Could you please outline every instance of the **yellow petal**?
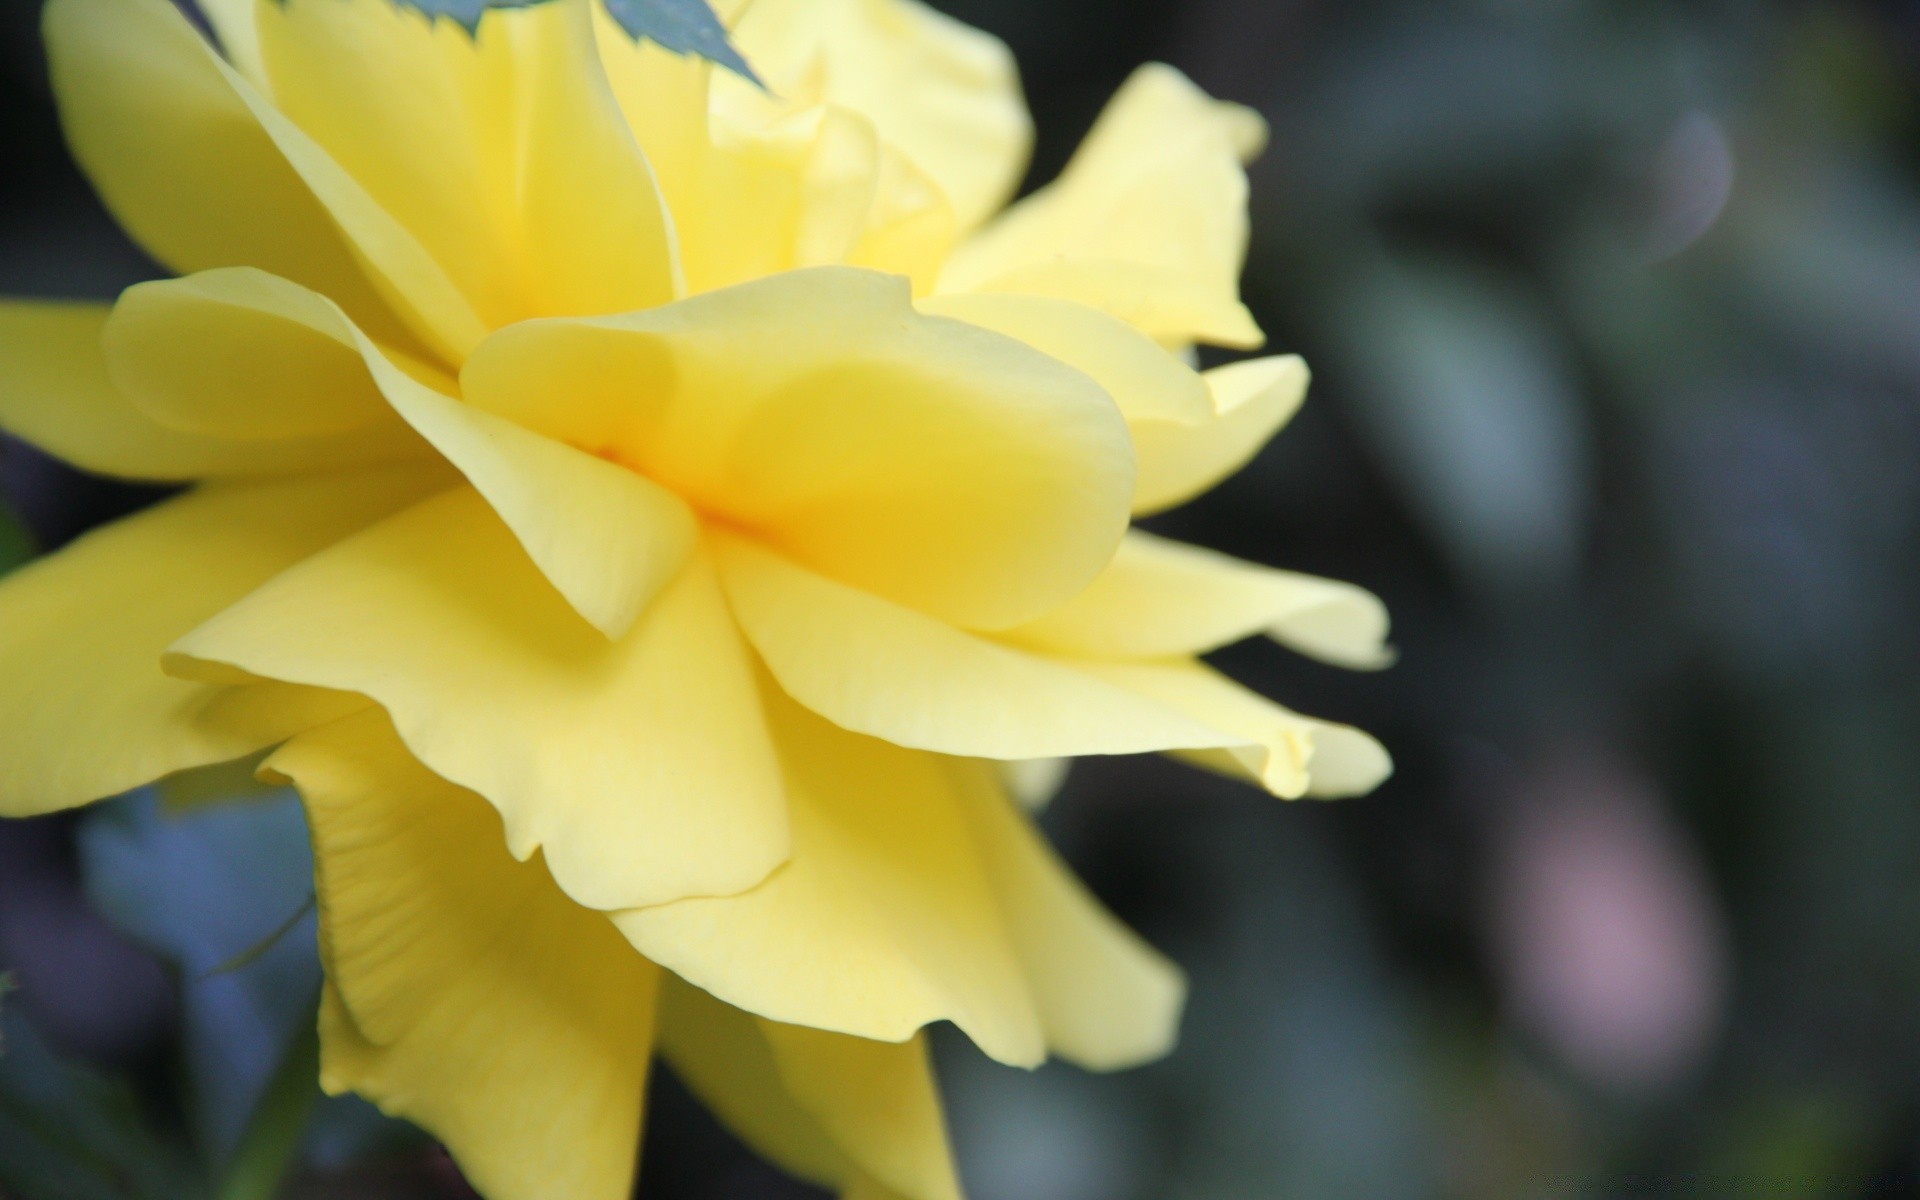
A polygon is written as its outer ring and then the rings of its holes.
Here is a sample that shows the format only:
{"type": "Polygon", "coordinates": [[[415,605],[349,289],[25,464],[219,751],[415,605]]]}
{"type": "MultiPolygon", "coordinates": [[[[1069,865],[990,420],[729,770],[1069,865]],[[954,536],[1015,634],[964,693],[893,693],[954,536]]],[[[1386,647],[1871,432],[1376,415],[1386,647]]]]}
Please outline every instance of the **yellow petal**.
{"type": "Polygon", "coordinates": [[[1090,376],[1108,392],[1130,424],[1145,420],[1195,426],[1214,419],[1213,401],[1204,379],[1156,342],[1111,315],[1072,301],[1014,294],[964,293],[931,297],[919,302],[920,311],[951,317],[1014,337],[1090,376]]]}
{"type": "MultiPolygon", "coordinates": [[[[492,503],[547,576],[582,616],[611,637],[621,635],[685,560],[696,534],[692,515],[677,498],[635,472],[606,462],[469,407],[413,377],[436,379],[429,369],[403,370],[325,298],[260,272],[234,268],[130,290],[108,326],[109,359],[121,388],[148,411],[171,422],[253,436],[302,418],[310,423],[354,418],[369,409],[417,445],[421,437],[456,465],[492,503]],[[292,367],[322,376],[323,389],[308,391],[281,374],[292,367]],[[297,346],[307,360],[288,363],[297,346]]],[[[442,375],[439,387],[456,386],[442,375]]]]}
{"type": "Polygon", "coordinates": [[[210,485],[98,531],[0,581],[0,722],[0,815],[23,815],[69,807],[120,792],[176,770],[240,757],[285,738],[317,715],[294,688],[238,689],[166,678],[159,666],[166,645],[294,562],[446,483],[438,473],[391,470],[305,478],[275,483],[210,485]]]}
{"type": "Polygon", "coordinates": [[[323,1011],[323,1083],[330,1092],[358,1091],[392,1114],[415,1121],[445,1143],[475,1187],[494,1200],[626,1200],[633,1182],[659,972],[624,943],[603,916],[567,901],[540,863],[515,863],[504,848],[498,821],[481,800],[433,775],[411,759],[381,712],[370,711],[296,737],[270,759],[266,769],[296,782],[306,803],[313,838],[323,946],[331,993],[323,1011]]]}
{"type": "Polygon", "coordinates": [[[457,26],[381,0],[333,0],[261,6],[258,15],[261,48],[274,102],[423,246],[484,322],[493,327],[530,316],[621,311],[669,301],[675,293],[670,235],[652,177],[602,75],[587,0],[570,0],[487,14],[474,38],[457,26]]]}
{"type": "MultiPolygon", "coordinates": [[[[900,149],[944,190],[964,227],[974,227],[1006,202],[1024,172],[1033,134],[1011,54],[998,39],[959,23],[914,0],[756,0],[735,27],[735,42],[777,95],[791,95],[809,83],[819,99],[856,111],[874,123],[884,140],[900,149]]],[[[723,89],[749,86],[724,76],[718,82],[723,89]]]]}
{"type": "Polygon", "coordinates": [[[956,789],[943,760],[837,730],[768,688],[766,702],[786,777],[793,833],[792,860],[758,886],[737,896],[689,900],[616,914],[614,921],[644,955],[728,1003],[772,1020],[900,1043],[931,1021],[951,1020],[1000,1061],[1033,1066],[1044,1056],[1040,1032],[992,892],[969,838],[956,789]]]}
{"type": "Polygon", "coordinates": [[[157,259],[180,273],[247,264],[287,277],[327,294],[383,340],[402,341],[400,327],[368,280],[329,214],[252,114],[231,72],[169,0],[51,0],[45,11],[45,33],[53,82],[69,147],[119,222],[157,259]]]}
{"type": "Polygon", "coordinates": [[[1001,335],[913,312],[905,281],[851,268],[798,271],[642,313],[584,321],[529,322],[494,335],[462,372],[467,401],[571,445],[630,464],[712,515],[749,529],[817,570],[958,624],[993,629],[1031,618],[1081,590],[1108,561],[1123,531],[1132,484],[1130,440],[1112,401],[1087,377],[1001,335]]]}
{"type": "Polygon", "coordinates": [[[1373,738],[1358,730],[1294,713],[1241,686],[1203,664],[1193,661],[1156,663],[1085,663],[1084,669],[1105,681],[1163,703],[1240,737],[1242,745],[1181,756],[1249,778],[1280,798],[1331,798],[1368,793],[1392,773],[1391,759],[1373,738]]]}
{"type": "Polygon", "coordinates": [[[796,1176],[848,1196],[896,1196],[911,1200],[953,1200],[958,1196],[940,1106],[922,1035],[902,1044],[877,1042],[765,1021],[735,1009],[668,974],[662,982],[659,1048],[681,1078],[728,1127],[758,1152],[796,1176]]]}
{"type": "Polygon", "coordinates": [[[0,427],[79,467],[101,474],[142,480],[185,481],[214,476],[261,476],[327,469],[422,456],[426,447],[378,434],[357,433],[265,443],[191,434],[163,426],[135,407],[108,377],[101,337],[110,309],[99,305],[0,301],[0,358],[7,366],[0,374],[0,427]]]}
{"type": "Polygon", "coordinates": [[[951,766],[969,797],[965,807],[1038,1009],[1049,1048],[1059,1056],[1090,1070],[1113,1070],[1134,1066],[1164,1056],[1175,1042],[1186,987],[1180,972],[1100,905],[1003,794],[988,764],[958,761],[951,766]]]}
{"type": "Polygon", "coordinates": [[[239,440],[274,440],[345,433],[394,416],[354,347],[335,336],[332,307],[298,286],[254,270],[230,270],[132,287],[121,296],[103,332],[103,347],[113,381],[147,416],[171,428],[190,433],[239,440]]]}
{"type": "Polygon", "coordinates": [[[197,6],[212,28],[222,54],[245,79],[257,86],[264,86],[265,75],[261,57],[255,9],[257,0],[198,0],[197,6]]]}
{"type": "Polygon", "coordinates": [[[814,1029],[762,1020],[758,1022],[771,1050],[784,1086],[870,1181],[911,1200],[959,1200],[960,1196],[924,1035],[900,1044],[850,1037],[814,1029]]]}
{"type": "Polygon", "coordinates": [[[836,1187],[854,1171],[851,1164],[811,1114],[801,1107],[785,1087],[758,1018],[724,1003],[668,973],[662,975],[659,1004],[658,1049],[680,1079],[722,1123],[757,1152],[798,1178],[825,1187],[836,1187]]]}
{"type": "Polygon", "coordinates": [[[942,291],[1012,291],[1048,295],[1101,307],[1168,343],[1201,341],[1236,347],[1256,346],[1263,338],[1238,297],[1238,280],[1248,244],[1247,185],[1241,162],[1264,139],[1258,117],[1247,110],[1213,101],[1172,68],[1155,65],[1142,68],[1121,89],[1058,181],[1020,203],[958,250],[941,278],[942,291]]]}
{"type": "Polygon", "coordinates": [[[1393,658],[1385,640],[1389,621],[1384,605],[1370,593],[1352,585],[1255,565],[1204,549],[1162,539],[1136,530],[1129,533],[1113,563],[1084,593],[1044,617],[1002,635],[1005,640],[1058,654],[1099,658],[1144,659],[1199,655],[1262,632],[1292,647],[1340,666],[1379,669],[1393,658]]]}
{"type": "Polygon", "coordinates": [[[1239,740],[1162,705],[1087,675],[1075,664],[1002,645],[817,575],[741,538],[717,541],[723,582],[742,628],[786,693],[840,726],[905,746],[958,755],[1013,759],[1089,754],[1118,754],[1235,744],[1239,740]]]}
{"type": "Polygon", "coordinates": [[[1246,361],[1206,372],[1205,378],[1212,395],[1214,420],[1193,424],[1138,420],[1131,425],[1140,467],[1133,510],[1143,515],[1174,507],[1208,490],[1243,467],[1297,411],[1304,398],[1310,377],[1305,364],[1295,356],[1246,361]]]}
{"type": "Polygon", "coordinates": [[[538,847],[567,894],[590,907],[608,909],[739,891],[755,884],[787,856],[783,792],[747,658],[704,556],[696,554],[628,634],[610,642],[571,613],[477,493],[460,487],[303,563],[176,643],[169,669],[201,675],[222,664],[260,676],[361,693],[384,705],[414,753],[436,773],[482,794],[502,812],[512,853],[525,860],[538,847]]]}

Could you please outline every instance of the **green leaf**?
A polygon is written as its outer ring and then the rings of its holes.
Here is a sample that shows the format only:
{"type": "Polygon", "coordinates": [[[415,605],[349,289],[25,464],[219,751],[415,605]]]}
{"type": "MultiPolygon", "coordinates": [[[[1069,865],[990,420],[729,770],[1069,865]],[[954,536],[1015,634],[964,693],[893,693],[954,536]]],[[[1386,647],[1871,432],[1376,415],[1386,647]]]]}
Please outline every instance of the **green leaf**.
{"type": "MultiPolygon", "coordinates": [[[[608,12],[631,37],[651,40],[676,54],[700,56],[727,68],[758,85],[761,81],[730,41],[725,28],[706,0],[604,0],[608,12]]],[[[484,11],[491,8],[523,8],[545,0],[399,0],[431,17],[447,16],[471,32],[475,30],[484,11]]]]}
{"type": "Polygon", "coordinates": [[[295,1158],[309,1120],[320,1098],[318,1083],[320,1053],[317,1029],[317,999],[293,1045],[288,1048],[255,1112],[216,1195],[216,1200],[272,1200],[295,1158]]]}

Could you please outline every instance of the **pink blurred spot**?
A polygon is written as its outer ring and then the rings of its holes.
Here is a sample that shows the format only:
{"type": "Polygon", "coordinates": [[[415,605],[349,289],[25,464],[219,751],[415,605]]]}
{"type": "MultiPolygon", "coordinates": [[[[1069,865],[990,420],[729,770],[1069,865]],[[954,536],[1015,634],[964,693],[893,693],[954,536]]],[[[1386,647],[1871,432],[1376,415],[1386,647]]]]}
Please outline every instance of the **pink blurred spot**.
{"type": "Polygon", "coordinates": [[[1598,1085],[1625,1092],[1655,1092],[1675,1085],[1696,1066],[1718,1032],[1726,984],[1727,956],[1721,918],[1701,866],[1679,830],[1665,815],[1650,784],[1626,767],[1599,754],[1552,758],[1520,778],[1496,847],[1492,913],[1499,968],[1514,1021],[1556,1051],[1571,1068],[1598,1085]]]}

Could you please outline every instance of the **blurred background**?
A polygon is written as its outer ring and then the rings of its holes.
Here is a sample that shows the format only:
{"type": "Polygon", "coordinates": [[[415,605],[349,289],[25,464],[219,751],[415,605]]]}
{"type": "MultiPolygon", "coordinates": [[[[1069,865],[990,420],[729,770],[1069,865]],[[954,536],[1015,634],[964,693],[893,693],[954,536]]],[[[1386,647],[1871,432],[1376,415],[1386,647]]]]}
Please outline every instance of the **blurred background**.
{"type": "MultiPolygon", "coordinates": [[[[1134,64],[1162,58],[1273,122],[1273,146],[1254,172],[1255,241],[1245,286],[1276,348],[1306,354],[1317,380],[1304,414],[1239,478],[1153,527],[1260,561],[1361,582],[1390,604],[1402,661],[1388,674],[1344,675],[1259,643],[1221,655],[1223,666],[1291,706],[1368,727],[1397,754],[1399,775],[1368,800],[1291,806],[1159,760],[1083,763],[1044,819],[1050,833],[1104,899],[1191,972],[1182,1048],[1168,1062],[1117,1077],[998,1069],[953,1037],[940,1042],[954,1134],[973,1200],[1652,1196],[1920,1196],[1920,163],[1920,5],[1829,0],[942,0],[1015,47],[1041,133],[1031,184],[1049,179],[1134,64]]],[[[183,818],[146,793],[76,816],[0,825],[0,965],[13,973],[0,1071],[0,1194],[20,1200],[190,1200],[234,1147],[262,1095],[308,1103],[287,1051],[314,980],[301,817],[285,798],[183,818]]],[[[64,155],[47,90],[32,0],[3,0],[0,43],[0,293],[102,297],[157,272],[120,238],[64,155]]],[[[420,1137],[346,1101],[317,1106],[290,1198],[458,1197],[458,1174],[420,1137]]],[[[755,1164],[664,1075],[656,1081],[640,1196],[649,1200],[795,1200],[812,1194],[755,1164]]],[[[9,444],[0,460],[7,560],[52,548],[153,493],[87,479],[9,444]]]]}

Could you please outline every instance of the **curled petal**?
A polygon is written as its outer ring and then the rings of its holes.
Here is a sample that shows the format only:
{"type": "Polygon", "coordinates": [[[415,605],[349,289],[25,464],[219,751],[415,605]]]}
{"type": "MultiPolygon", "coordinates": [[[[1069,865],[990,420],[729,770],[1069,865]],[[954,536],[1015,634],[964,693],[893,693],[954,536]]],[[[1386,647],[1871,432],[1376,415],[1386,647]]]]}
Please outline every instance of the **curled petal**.
{"type": "Polygon", "coordinates": [[[1253,781],[1280,798],[1312,797],[1328,799],[1367,793],[1392,774],[1392,761],[1376,740],[1357,729],[1296,714],[1243,687],[1198,661],[1157,663],[1087,663],[1084,669],[1109,683],[1153,699],[1238,736],[1238,746],[1182,752],[1181,756],[1253,781]]]}
{"type": "Polygon", "coordinates": [[[357,1091],[393,1114],[418,1122],[446,1144],[473,1183],[496,1200],[541,1200],[558,1195],[593,1200],[626,1200],[632,1185],[653,1027],[658,971],[628,947],[600,914],[578,907],[561,894],[540,862],[517,863],[506,853],[497,819],[480,799],[431,774],[410,757],[383,713],[372,710],[296,737],[267,761],[266,772],[298,783],[312,830],[328,989],[322,1007],[322,1081],[329,1092],[357,1091]]]}
{"type": "Polygon", "coordinates": [[[340,434],[266,442],[188,432],[159,423],[130,401],[109,376],[101,341],[110,311],[106,306],[88,304],[0,302],[0,352],[8,366],[0,376],[0,428],[84,469],[113,477],[175,483],[215,477],[251,477],[338,469],[422,457],[430,452],[416,439],[392,436],[392,430],[362,429],[340,434]]]}
{"type": "Polygon", "coordinates": [[[1385,641],[1389,621],[1385,607],[1373,594],[1352,585],[1260,566],[1132,530],[1110,566],[1087,591],[1041,619],[1001,635],[1004,639],[1053,653],[1099,658],[1148,659],[1199,655],[1262,632],[1302,652],[1342,666],[1371,669],[1387,666],[1394,656],[1385,641]]]}
{"type": "Polygon", "coordinates": [[[422,438],[463,472],[497,509],[541,568],[579,613],[610,637],[620,635],[684,562],[696,535],[693,516],[677,498],[638,474],[469,407],[438,389],[453,383],[416,364],[405,370],[325,297],[261,272],[237,268],[136,287],[125,295],[106,328],[109,361],[124,391],[143,409],[173,424],[252,438],[361,420],[393,441],[396,430],[417,445],[422,438]]]}
{"type": "Polygon", "coordinates": [[[1171,67],[1152,65],[1141,69],[1122,87],[1059,180],[1012,207],[958,250],[941,276],[940,291],[1026,292],[1077,301],[1105,309],[1168,343],[1205,342],[1240,348],[1258,346],[1263,336],[1238,298],[1238,281],[1248,244],[1247,184],[1242,164],[1264,141],[1264,124],[1252,111],[1213,101],[1171,67]]]}
{"type": "Polygon", "coordinates": [[[1138,419],[1130,424],[1140,465],[1133,510],[1140,516],[1174,507],[1204,493],[1245,466],[1302,405],[1310,377],[1306,364],[1296,356],[1251,360],[1210,371],[1204,376],[1212,397],[1213,419],[1196,423],[1138,419]]]}
{"type": "Polygon", "coordinates": [[[175,643],[170,669],[198,678],[238,669],[259,676],[365,694],[388,710],[407,745],[433,772],[483,795],[501,812],[512,853],[525,860],[540,848],[561,888],[580,903],[603,910],[653,904],[691,895],[727,895],[755,885],[788,855],[785,800],[747,657],[704,555],[694,554],[627,634],[609,641],[571,613],[477,493],[459,487],[306,561],[175,643]]]}

